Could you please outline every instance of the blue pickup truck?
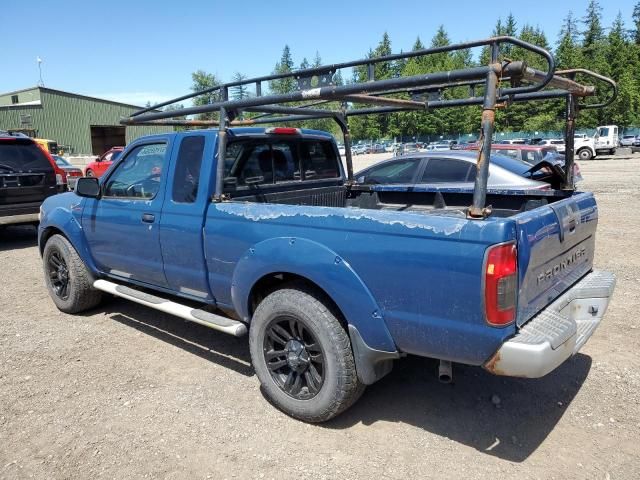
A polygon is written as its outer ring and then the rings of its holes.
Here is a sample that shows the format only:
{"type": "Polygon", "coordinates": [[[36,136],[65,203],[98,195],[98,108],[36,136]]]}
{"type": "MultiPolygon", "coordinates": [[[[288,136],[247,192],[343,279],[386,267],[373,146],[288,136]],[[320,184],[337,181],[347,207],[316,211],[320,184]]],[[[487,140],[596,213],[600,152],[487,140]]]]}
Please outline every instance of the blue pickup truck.
{"type": "Polygon", "coordinates": [[[395,359],[410,354],[441,360],[441,377],[451,378],[451,362],[480,366],[497,375],[534,378],[546,375],[576,353],[592,334],[605,313],[615,282],[613,274],[592,270],[598,210],[593,194],[552,190],[486,192],[491,214],[482,219],[471,219],[463,212],[470,202],[470,192],[395,185],[349,185],[333,136],[321,131],[277,128],[231,128],[227,130],[222,197],[215,198],[220,138],[218,130],[197,130],[144,137],[131,143],[102,178],[81,178],[75,191],[51,197],[42,205],[38,239],[48,291],[59,310],[72,314],[96,307],[106,292],[236,336],[248,334],[253,367],[268,399],[289,415],[310,422],[326,421],[355,403],[365,388],[390,372],[395,359]]]}

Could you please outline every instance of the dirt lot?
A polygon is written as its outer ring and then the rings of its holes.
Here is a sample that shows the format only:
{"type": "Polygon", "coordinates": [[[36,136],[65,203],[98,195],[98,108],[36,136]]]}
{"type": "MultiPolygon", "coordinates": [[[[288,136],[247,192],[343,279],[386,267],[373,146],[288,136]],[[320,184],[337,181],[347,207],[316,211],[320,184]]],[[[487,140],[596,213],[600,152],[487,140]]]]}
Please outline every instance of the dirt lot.
{"type": "Polygon", "coordinates": [[[0,262],[3,278],[0,295],[0,478],[272,478],[276,479],[391,478],[549,478],[640,479],[640,265],[640,222],[634,202],[640,202],[640,154],[631,159],[583,162],[584,188],[595,191],[601,208],[596,266],[616,272],[619,284],[603,324],[578,355],[544,379],[526,380],[496,378],[477,368],[456,366],[454,385],[437,383],[434,362],[416,358],[403,358],[389,376],[370,388],[353,408],[327,425],[315,426],[294,421],[272,408],[261,394],[251,368],[247,343],[115,298],[82,317],[59,314],[46,293],[33,229],[13,228],[0,234],[0,262]]]}

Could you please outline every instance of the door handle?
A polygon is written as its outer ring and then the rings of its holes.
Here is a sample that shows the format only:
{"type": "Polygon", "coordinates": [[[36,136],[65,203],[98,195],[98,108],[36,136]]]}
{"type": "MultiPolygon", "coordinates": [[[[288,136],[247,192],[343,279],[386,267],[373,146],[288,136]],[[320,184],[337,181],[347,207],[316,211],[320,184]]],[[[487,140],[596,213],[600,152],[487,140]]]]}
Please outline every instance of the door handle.
{"type": "Polygon", "coordinates": [[[145,214],[142,214],[142,222],[149,223],[153,223],[155,220],[155,215],[147,213],[143,213],[145,214]]]}

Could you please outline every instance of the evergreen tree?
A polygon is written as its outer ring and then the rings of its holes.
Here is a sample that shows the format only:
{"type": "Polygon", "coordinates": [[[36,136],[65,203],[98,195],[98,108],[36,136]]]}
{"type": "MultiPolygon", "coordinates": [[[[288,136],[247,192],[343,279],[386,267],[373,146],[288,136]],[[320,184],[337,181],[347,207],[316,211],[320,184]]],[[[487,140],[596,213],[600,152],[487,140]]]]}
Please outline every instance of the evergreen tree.
{"type": "MultiPolygon", "coordinates": [[[[609,72],[609,66],[606,60],[605,53],[605,43],[604,30],[602,26],[602,8],[597,0],[590,0],[585,16],[582,21],[584,28],[581,49],[582,53],[583,67],[607,76],[609,72]]],[[[583,110],[580,115],[578,121],[580,125],[593,128],[604,121],[605,116],[603,111],[599,109],[594,109],[590,110],[583,110]]]]}
{"type": "Polygon", "coordinates": [[[640,45],[640,1],[634,7],[633,11],[632,16],[634,27],[632,31],[633,39],[636,45],[640,45]]]}
{"type": "MultiPolygon", "coordinates": [[[[388,132],[389,120],[388,116],[378,115],[357,116],[350,120],[350,128],[354,138],[375,140],[379,139],[388,132]]],[[[383,57],[392,53],[391,46],[391,41],[387,32],[385,32],[382,39],[374,50],[370,50],[367,56],[369,58],[383,57]]],[[[385,79],[390,78],[394,75],[395,67],[392,62],[377,62],[374,67],[374,74],[375,80],[385,79]]],[[[354,81],[359,82],[363,82],[367,80],[368,74],[366,67],[354,68],[354,81]]]]}
{"type": "Polygon", "coordinates": [[[630,52],[631,50],[625,29],[622,14],[619,12],[613,23],[608,35],[606,47],[606,59],[609,66],[609,73],[614,80],[620,79],[624,71],[628,69],[629,63],[631,60],[630,52]]]}
{"type": "MultiPolygon", "coordinates": [[[[480,65],[488,65],[490,62],[490,51],[489,47],[483,47],[480,56],[479,61],[480,65]]],[[[491,35],[492,36],[501,36],[505,34],[505,28],[503,27],[501,18],[498,19],[491,35]]]]}
{"type": "MultiPolygon", "coordinates": [[[[511,11],[508,16],[503,30],[501,35],[512,36],[516,36],[517,32],[517,23],[511,11]]],[[[509,44],[505,44],[503,48],[503,54],[508,57],[512,54],[513,45],[509,44]]]]}
{"type": "Polygon", "coordinates": [[[312,65],[312,67],[318,67],[322,66],[322,60],[320,55],[318,51],[316,51],[312,65]]]}
{"type": "Polygon", "coordinates": [[[578,41],[579,34],[577,24],[572,12],[570,10],[568,14],[564,19],[556,49],[555,56],[557,67],[561,69],[576,68],[581,65],[581,53],[578,41]]]}
{"type": "MultiPolygon", "coordinates": [[[[230,88],[230,92],[231,96],[234,100],[240,100],[249,97],[248,85],[239,85],[230,88]]],[[[247,76],[239,72],[235,72],[232,78],[232,82],[241,82],[247,79],[247,76]]]]}
{"type": "Polygon", "coordinates": [[[306,69],[310,68],[310,64],[307,59],[308,58],[304,57],[300,65],[300,69],[306,69]]]}
{"type": "Polygon", "coordinates": [[[629,41],[621,13],[619,13],[613,23],[607,37],[606,48],[606,60],[609,66],[609,74],[618,84],[618,99],[604,111],[606,121],[622,125],[628,125],[635,122],[637,117],[637,107],[640,100],[637,81],[631,73],[630,66],[635,64],[633,52],[634,45],[629,41]]]}
{"type": "Polygon", "coordinates": [[[586,15],[583,19],[583,24],[585,25],[585,29],[583,33],[583,50],[586,58],[594,55],[602,43],[604,32],[602,26],[602,8],[597,0],[590,0],[587,10],[586,15]]]}
{"type": "MultiPolygon", "coordinates": [[[[199,92],[216,86],[220,84],[220,82],[214,74],[208,73],[202,70],[192,73],[192,83],[191,90],[194,92],[199,92]]],[[[197,95],[193,100],[193,104],[196,106],[204,106],[215,102],[219,100],[220,96],[218,91],[197,95]]],[[[211,112],[198,115],[198,119],[209,120],[217,118],[217,113],[211,112]]]]}
{"type": "MultiPolygon", "coordinates": [[[[291,73],[293,70],[294,64],[289,46],[285,44],[280,61],[276,63],[273,74],[282,74],[291,73]]],[[[273,94],[283,94],[295,91],[296,87],[296,82],[294,78],[288,77],[289,78],[278,79],[270,81],[270,89],[273,94]]]]}
{"type": "MultiPolygon", "coordinates": [[[[389,55],[392,53],[391,44],[390,38],[387,32],[384,32],[382,39],[374,51],[372,57],[381,57],[389,55]]],[[[391,78],[393,71],[393,67],[391,62],[381,62],[376,64],[375,69],[375,80],[391,78]]]]}

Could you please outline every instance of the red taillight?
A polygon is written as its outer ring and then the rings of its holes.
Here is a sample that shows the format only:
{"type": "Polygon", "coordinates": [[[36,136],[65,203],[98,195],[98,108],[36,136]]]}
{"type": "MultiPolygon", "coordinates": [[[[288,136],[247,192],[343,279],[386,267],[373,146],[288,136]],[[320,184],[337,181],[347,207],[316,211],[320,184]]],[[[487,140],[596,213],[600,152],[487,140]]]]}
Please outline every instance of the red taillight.
{"type": "Polygon", "coordinates": [[[265,133],[270,134],[278,134],[293,135],[297,135],[301,133],[300,129],[296,128],[288,127],[273,127],[265,130],[265,133]]]}
{"type": "Polygon", "coordinates": [[[485,284],[484,290],[485,312],[487,322],[494,326],[504,326],[514,321],[516,313],[517,287],[517,256],[515,243],[490,247],[486,256],[484,276],[485,284]]]}

